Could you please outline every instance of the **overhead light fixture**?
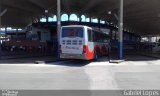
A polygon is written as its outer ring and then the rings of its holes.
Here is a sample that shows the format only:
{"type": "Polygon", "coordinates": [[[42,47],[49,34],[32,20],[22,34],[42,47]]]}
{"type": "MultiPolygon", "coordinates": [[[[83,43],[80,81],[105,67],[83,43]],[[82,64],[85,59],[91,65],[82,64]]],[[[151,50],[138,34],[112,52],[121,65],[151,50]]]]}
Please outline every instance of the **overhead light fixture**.
{"type": "Polygon", "coordinates": [[[108,11],[108,14],[111,15],[113,13],[110,11],[108,11]]]}
{"type": "Polygon", "coordinates": [[[45,13],[48,13],[48,10],[45,10],[45,13]]]}

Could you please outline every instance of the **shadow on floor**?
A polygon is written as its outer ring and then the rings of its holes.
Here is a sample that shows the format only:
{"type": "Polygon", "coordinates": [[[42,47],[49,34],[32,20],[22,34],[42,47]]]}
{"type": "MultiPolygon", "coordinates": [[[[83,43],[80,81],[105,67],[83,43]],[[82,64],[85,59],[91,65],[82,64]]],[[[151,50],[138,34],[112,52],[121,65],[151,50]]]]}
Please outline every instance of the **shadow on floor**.
{"type": "Polygon", "coordinates": [[[23,56],[25,57],[15,57],[11,58],[13,57],[6,59],[8,58],[2,59],[0,60],[0,64],[36,64],[36,62],[40,61],[38,62],[42,61],[41,62],[49,61],[47,62],[51,61],[49,62],[54,61],[58,60],[57,59],[57,57],[53,56],[33,56],[27,57],[23,56]]]}
{"type": "MultiPolygon", "coordinates": [[[[72,67],[80,67],[85,66],[91,63],[92,62],[109,62],[110,59],[113,60],[118,60],[118,56],[117,53],[112,53],[110,57],[106,56],[101,57],[96,61],[92,60],[88,61],[84,60],[70,60],[64,59],[59,60],[55,55],[53,56],[45,54],[40,54],[34,53],[36,54],[24,54],[6,55],[4,57],[4,55],[0,57],[0,64],[38,64],[43,63],[51,65],[69,66],[72,67]]],[[[124,59],[126,61],[149,61],[160,60],[160,58],[156,58],[149,56],[143,55],[136,52],[127,52],[126,54],[125,52],[124,59]]]]}
{"type": "MultiPolygon", "coordinates": [[[[160,60],[160,53],[158,58],[158,55],[155,56],[155,54],[140,52],[134,51],[130,51],[128,52],[124,52],[124,57],[122,58],[126,61],[149,61],[160,60]]],[[[113,60],[118,60],[118,52],[112,52],[111,56],[110,54],[110,59],[113,60]]]]}
{"type": "Polygon", "coordinates": [[[125,60],[128,61],[151,61],[160,60],[159,58],[151,57],[153,56],[141,55],[125,55],[125,60]]]}
{"type": "Polygon", "coordinates": [[[61,61],[55,62],[51,62],[45,64],[52,65],[56,65],[63,66],[76,67],[81,67],[86,66],[91,63],[96,62],[96,63],[105,62],[109,62],[108,59],[108,57],[104,56],[102,57],[101,57],[97,60],[88,60],[90,61],[84,60],[78,60],[68,59],[70,60],[64,59],[59,60],[61,61]]]}

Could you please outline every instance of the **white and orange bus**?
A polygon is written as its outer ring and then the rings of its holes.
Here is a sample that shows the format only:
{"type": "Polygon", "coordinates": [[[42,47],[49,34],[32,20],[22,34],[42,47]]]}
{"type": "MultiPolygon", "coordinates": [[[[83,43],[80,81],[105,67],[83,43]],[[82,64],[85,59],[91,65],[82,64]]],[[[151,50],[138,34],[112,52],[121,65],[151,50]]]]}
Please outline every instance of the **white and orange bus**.
{"type": "Polygon", "coordinates": [[[103,33],[99,31],[97,31],[92,28],[87,26],[77,25],[70,25],[68,26],[64,26],[61,28],[60,37],[60,58],[71,59],[80,59],[87,60],[98,59],[99,56],[106,55],[108,54],[108,50],[109,42],[108,43],[109,36],[105,33],[103,33]]]}

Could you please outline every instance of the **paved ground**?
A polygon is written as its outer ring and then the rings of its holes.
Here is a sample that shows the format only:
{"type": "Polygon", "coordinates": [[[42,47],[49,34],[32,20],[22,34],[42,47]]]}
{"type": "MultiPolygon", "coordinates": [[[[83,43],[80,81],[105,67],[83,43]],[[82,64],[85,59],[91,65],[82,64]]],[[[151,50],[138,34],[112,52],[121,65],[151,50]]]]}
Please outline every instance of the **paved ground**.
{"type": "Polygon", "coordinates": [[[64,61],[45,64],[36,64],[28,62],[23,62],[21,59],[22,65],[21,63],[17,64],[12,64],[10,60],[10,64],[1,62],[0,67],[0,89],[30,89],[40,90],[38,89],[45,90],[58,90],[58,89],[62,90],[68,89],[66,90],[72,89],[76,90],[77,89],[84,89],[82,90],[89,89],[99,90],[112,89],[160,89],[160,60],[152,58],[140,56],[128,56],[126,60],[128,61],[124,62],[123,62],[119,64],[112,63],[108,63],[108,59],[107,61],[105,57],[101,58],[98,62],[93,61],[87,62],[89,61],[77,61],[79,60],[64,61]]]}

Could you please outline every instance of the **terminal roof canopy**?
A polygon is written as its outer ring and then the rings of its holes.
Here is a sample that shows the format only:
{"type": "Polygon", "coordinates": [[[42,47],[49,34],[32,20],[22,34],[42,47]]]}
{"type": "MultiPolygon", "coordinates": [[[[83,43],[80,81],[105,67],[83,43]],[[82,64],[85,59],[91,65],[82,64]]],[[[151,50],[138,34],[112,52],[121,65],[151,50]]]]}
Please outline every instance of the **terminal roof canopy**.
{"type": "MultiPolygon", "coordinates": [[[[160,22],[160,0],[124,0],[124,27],[131,31],[131,32],[135,32],[138,33],[142,35],[160,35],[160,26],[159,28],[160,22]]],[[[24,27],[30,23],[36,18],[40,18],[45,15],[45,10],[49,10],[49,12],[47,15],[51,16],[55,14],[56,14],[57,5],[57,0],[1,0],[1,13],[4,9],[8,9],[7,13],[2,16],[2,26],[19,27],[24,27]]],[[[61,0],[62,2],[62,13],[75,13],[78,15],[83,15],[83,14],[89,17],[98,18],[112,22],[117,25],[117,20],[115,19],[114,14],[118,14],[119,0],[61,0]],[[108,15],[108,11],[112,11],[112,15],[108,15]]]]}

